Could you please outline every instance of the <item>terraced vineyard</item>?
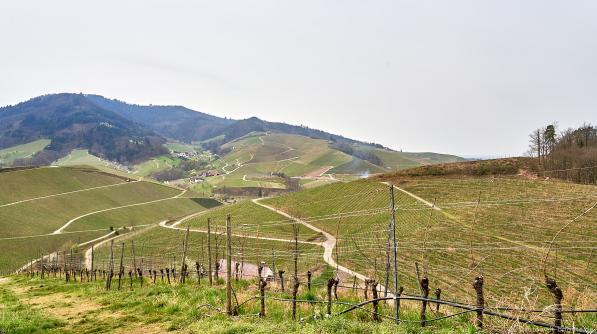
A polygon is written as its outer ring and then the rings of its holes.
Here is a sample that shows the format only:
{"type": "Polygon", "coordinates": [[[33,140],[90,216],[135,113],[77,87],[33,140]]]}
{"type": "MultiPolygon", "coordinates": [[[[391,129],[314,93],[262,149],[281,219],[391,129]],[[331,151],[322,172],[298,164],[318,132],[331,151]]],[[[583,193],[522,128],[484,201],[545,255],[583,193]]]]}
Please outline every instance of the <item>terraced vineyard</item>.
{"type": "MultiPolygon", "coordinates": [[[[429,277],[432,285],[441,288],[448,298],[473,300],[474,292],[469,286],[475,276],[483,272],[489,292],[485,298],[495,305],[529,305],[528,294],[531,290],[533,302],[548,302],[550,297],[543,284],[544,260],[552,238],[557,234],[546,268],[548,274],[557,276],[565,291],[569,305],[594,306],[596,282],[593,273],[597,270],[593,256],[593,249],[597,246],[596,231],[597,212],[592,210],[569,225],[568,223],[594,205],[597,200],[597,192],[594,186],[586,186],[554,181],[541,181],[516,178],[469,178],[453,179],[392,180],[421,199],[417,199],[399,190],[395,190],[399,273],[400,282],[410,292],[418,290],[415,267],[416,261],[429,277]],[[427,205],[432,202],[436,203],[436,210],[427,205]]],[[[343,184],[336,184],[270,199],[265,202],[339,237],[337,261],[348,267],[357,269],[383,280],[388,223],[390,219],[388,186],[367,180],[343,184]]]]}
{"type": "Polygon", "coordinates": [[[37,258],[40,252],[46,254],[68,245],[78,244],[104,236],[113,229],[150,224],[156,224],[163,220],[176,218],[220,204],[214,200],[183,198],[184,191],[155,183],[135,180],[106,173],[90,168],[34,168],[0,173],[0,180],[5,190],[0,195],[0,269],[4,272],[14,271],[32,258],[37,258]]]}
{"type": "Polygon", "coordinates": [[[345,153],[333,148],[328,141],[296,135],[282,134],[273,134],[256,132],[247,135],[242,138],[223,145],[223,150],[231,150],[222,158],[223,164],[220,172],[227,174],[207,179],[209,184],[216,187],[248,187],[285,188],[284,180],[274,174],[282,174],[292,177],[299,177],[303,179],[302,184],[311,182],[310,188],[333,182],[337,182],[341,175],[356,175],[361,176],[385,172],[441,162],[459,161],[463,159],[454,156],[431,153],[403,153],[362,145],[352,148],[356,151],[373,155],[381,162],[379,166],[367,161],[345,153]]]}

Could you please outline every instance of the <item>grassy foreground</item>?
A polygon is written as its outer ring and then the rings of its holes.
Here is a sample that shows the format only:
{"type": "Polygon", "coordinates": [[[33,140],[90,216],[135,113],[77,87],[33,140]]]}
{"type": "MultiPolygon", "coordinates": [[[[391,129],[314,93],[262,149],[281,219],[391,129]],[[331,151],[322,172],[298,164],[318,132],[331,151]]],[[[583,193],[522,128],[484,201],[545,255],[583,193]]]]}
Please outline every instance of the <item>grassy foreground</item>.
{"type": "MultiPolygon", "coordinates": [[[[258,318],[258,301],[249,302],[240,309],[240,315],[230,318],[209,305],[213,305],[220,310],[224,308],[225,292],[223,283],[210,289],[203,281],[201,287],[194,283],[183,285],[151,284],[147,283],[141,290],[136,283],[132,292],[127,285],[120,291],[116,290],[106,291],[101,281],[90,283],[66,283],[62,280],[19,277],[13,276],[0,282],[0,330],[10,333],[128,333],[135,331],[146,333],[177,332],[188,333],[270,333],[274,332],[311,333],[475,333],[467,315],[433,323],[423,330],[418,323],[404,323],[398,326],[388,319],[378,324],[371,320],[370,312],[360,311],[332,318],[325,317],[325,304],[303,304],[299,306],[299,321],[291,321],[290,304],[267,300],[267,317],[263,319],[258,318]]],[[[234,283],[238,299],[242,301],[256,295],[255,282],[242,281],[234,283]]],[[[322,291],[310,292],[299,291],[299,298],[323,299],[322,291]]],[[[418,318],[416,310],[407,308],[402,314],[402,319],[416,322],[418,318]]],[[[289,297],[274,287],[268,287],[268,296],[289,297]]],[[[340,294],[340,300],[350,300],[352,296],[340,294]]],[[[342,306],[334,306],[334,312],[341,310],[342,306]]],[[[390,311],[390,306],[383,306],[385,312],[390,311]]]]}

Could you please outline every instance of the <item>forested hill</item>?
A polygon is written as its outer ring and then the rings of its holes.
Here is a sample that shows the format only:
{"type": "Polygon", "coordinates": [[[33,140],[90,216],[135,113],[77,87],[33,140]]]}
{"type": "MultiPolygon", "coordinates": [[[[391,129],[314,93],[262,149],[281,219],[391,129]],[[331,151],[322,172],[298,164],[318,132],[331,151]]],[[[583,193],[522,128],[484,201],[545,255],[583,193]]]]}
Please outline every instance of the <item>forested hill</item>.
{"type": "Polygon", "coordinates": [[[43,138],[51,140],[51,144],[35,156],[29,163],[34,164],[48,164],[76,148],[86,148],[91,153],[102,158],[123,163],[132,163],[144,160],[152,156],[163,154],[167,152],[163,145],[164,139],[149,129],[111,111],[100,107],[81,94],[56,94],[37,97],[17,105],[0,108],[0,149],[30,142],[43,138]]]}
{"type": "Polygon", "coordinates": [[[351,144],[363,144],[381,148],[382,145],[367,143],[303,126],[297,126],[284,123],[270,122],[255,117],[239,120],[223,118],[196,111],[180,106],[158,106],[152,105],[146,106],[126,103],[118,100],[110,99],[97,95],[84,95],[99,106],[119,114],[124,117],[146,126],[165,137],[187,142],[211,140],[210,149],[214,149],[221,144],[237,139],[252,132],[268,132],[301,135],[316,139],[322,139],[351,144]]]}

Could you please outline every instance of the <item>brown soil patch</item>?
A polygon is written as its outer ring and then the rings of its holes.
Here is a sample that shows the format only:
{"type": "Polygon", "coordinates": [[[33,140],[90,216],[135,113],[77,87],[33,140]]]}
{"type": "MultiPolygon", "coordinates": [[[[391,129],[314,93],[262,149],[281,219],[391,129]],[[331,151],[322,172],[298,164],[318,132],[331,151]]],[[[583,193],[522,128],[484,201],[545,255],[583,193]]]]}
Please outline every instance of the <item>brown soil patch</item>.
{"type": "Polygon", "coordinates": [[[326,172],[332,168],[331,166],[325,166],[310,172],[304,175],[306,177],[319,177],[326,172]]]}

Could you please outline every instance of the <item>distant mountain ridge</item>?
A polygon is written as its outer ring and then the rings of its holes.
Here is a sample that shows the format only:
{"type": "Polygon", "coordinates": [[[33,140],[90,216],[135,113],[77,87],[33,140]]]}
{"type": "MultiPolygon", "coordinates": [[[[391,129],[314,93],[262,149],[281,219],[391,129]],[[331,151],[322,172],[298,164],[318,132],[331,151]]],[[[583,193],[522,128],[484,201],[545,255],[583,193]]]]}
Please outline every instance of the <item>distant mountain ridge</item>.
{"type": "Polygon", "coordinates": [[[333,148],[381,166],[385,164],[374,150],[393,151],[379,144],[364,142],[304,126],[265,121],[255,117],[239,120],[218,117],[179,106],[136,105],[98,95],[86,94],[61,93],[40,96],[18,104],[0,108],[0,150],[6,148],[43,139],[50,139],[52,143],[23,163],[26,164],[48,164],[66,155],[74,149],[88,149],[90,153],[101,158],[129,165],[135,164],[153,157],[169,153],[163,144],[169,139],[185,142],[200,142],[203,148],[212,152],[225,154],[224,144],[254,132],[299,135],[328,141],[333,148]]]}
{"type": "Polygon", "coordinates": [[[269,132],[302,135],[312,138],[346,142],[350,144],[364,144],[382,148],[381,144],[367,143],[319,130],[283,123],[265,121],[255,117],[239,120],[223,118],[192,110],[181,106],[147,106],[131,104],[121,101],[107,98],[97,95],[84,95],[99,106],[119,114],[124,117],[146,126],[162,136],[186,142],[197,141],[203,141],[221,136],[221,140],[216,140],[216,144],[222,144],[241,137],[252,132],[269,132]]]}
{"type": "Polygon", "coordinates": [[[87,148],[89,152],[102,158],[123,163],[132,163],[168,152],[164,147],[165,139],[151,130],[120,115],[100,107],[81,94],[54,94],[37,97],[17,105],[0,108],[0,148],[5,148],[42,139],[50,139],[51,143],[32,158],[31,164],[47,164],[67,154],[75,148],[87,148]]]}

